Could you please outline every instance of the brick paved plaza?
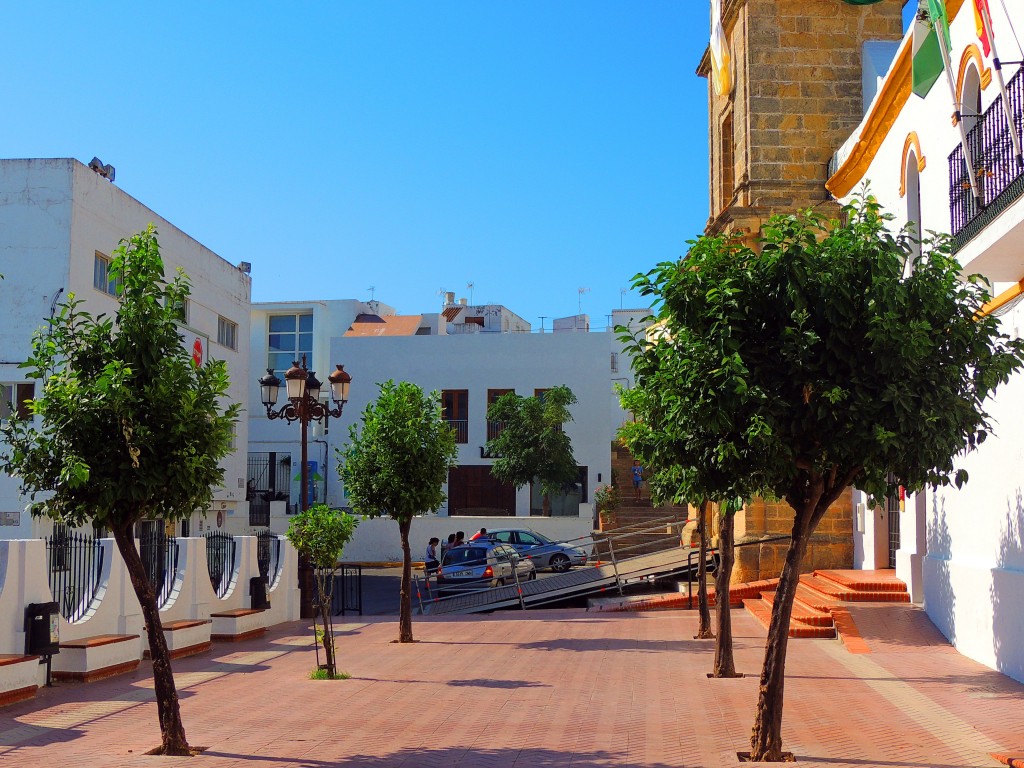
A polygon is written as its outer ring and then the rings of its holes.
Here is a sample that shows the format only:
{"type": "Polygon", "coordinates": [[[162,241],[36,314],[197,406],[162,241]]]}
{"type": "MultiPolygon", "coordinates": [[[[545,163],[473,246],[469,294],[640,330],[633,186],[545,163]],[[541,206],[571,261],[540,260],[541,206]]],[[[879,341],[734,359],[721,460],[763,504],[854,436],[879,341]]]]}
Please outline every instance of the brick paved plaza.
{"type": "MultiPolygon", "coordinates": [[[[341,668],[354,676],[348,681],[309,681],[306,675],[316,662],[304,624],[278,626],[260,640],[216,645],[211,653],[174,662],[189,742],[207,750],[193,759],[145,756],[159,741],[151,681],[146,670],[87,685],[66,684],[40,692],[34,700],[0,709],[0,766],[190,766],[198,768],[253,766],[268,768],[487,766],[663,767],[739,765],[736,752],[748,748],[765,632],[745,611],[735,611],[737,666],[751,677],[729,680],[708,680],[714,641],[695,641],[696,615],[687,611],[640,614],[600,614],[564,610],[415,620],[416,645],[397,645],[395,617],[377,617],[338,625],[341,668]]],[[[784,731],[785,745],[804,766],[939,768],[1000,765],[989,754],[1024,752],[1024,687],[957,654],[916,606],[854,603],[848,607],[870,652],[853,654],[837,640],[795,640],[790,642],[784,731]]]]}

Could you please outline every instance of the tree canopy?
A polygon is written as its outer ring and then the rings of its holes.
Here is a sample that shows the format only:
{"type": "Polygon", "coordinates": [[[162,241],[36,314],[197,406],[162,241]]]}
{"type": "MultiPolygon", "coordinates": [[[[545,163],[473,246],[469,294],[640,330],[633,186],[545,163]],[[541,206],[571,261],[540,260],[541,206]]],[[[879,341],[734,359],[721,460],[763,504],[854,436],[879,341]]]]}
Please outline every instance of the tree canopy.
{"type": "Polygon", "coordinates": [[[442,418],[440,396],[436,391],[426,395],[416,384],[388,380],[380,385],[379,399],[367,406],[361,417],[361,424],[351,425],[348,446],[339,452],[341,456],[339,471],[345,486],[345,492],[355,512],[369,517],[388,516],[398,522],[403,548],[403,568],[400,615],[400,642],[411,642],[411,552],[408,539],[412,518],[417,515],[436,511],[446,499],[443,488],[457,455],[454,432],[442,418]]]}
{"type": "Polygon", "coordinates": [[[503,395],[488,408],[487,420],[502,424],[499,434],[487,443],[487,452],[497,457],[491,467],[492,474],[500,481],[511,483],[518,489],[531,482],[538,481],[543,495],[544,513],[550,512],[550,496],[561,492],[577,480],[579,471],[569,437],[564,430],[564,424],[573,420],[569,407],[578,401],[568,386],[557,386],[546,391],[541,396],[524,397],[512,392],[503,395]]]}
{"type": "Polygon", "coordinates": [[[786,500],[795,511],[792,541],[775,599],[752,743],[752,759],[779,759],[786,640],[799,568],[809,537],[832,502],[852,483],[879,498],[899,484],[913,491],[927,485],[963,484],[968,477],[953,464],[957,455],[981,443],[992,429],[984,402],[1024,361],[1024,344],[1000,333],[997,319],[980,311],[990,296],[980,276],[963,276],[946,237],[929,240],[917,255],[908,232],[891,233],[889,219],[867,195],[842,210],[841,220],[827,220],[810,212],[773,217],[764,228],[758,252],[729,237],[702,237],[693,243],[685,259],[661,264],[633,282],[642,295],[654,297],[661,324],[654,333],[635,339],[631,350],[638,379],[647,383],[633,403],[651,421],[649,434],[640,428],[638,443],[654,458],[654,466],[677,466],[676,484],[722,498],[748,495],[756,489],[786,500]]]}
{"type": "Polygon", "coordinates": [[[151,227],[123,242],[112,255],[109,278],[118,286],[118,307],[114,318],[82,312],[81,303],[72,293],[45,327],[34,334],[28,360],[22,365],[28,377],[39,381],[43,390],[32,402],[33,420],[10,419],[1,429],[7,444],[0,459],[0,468],[19,477],[32,511],[74,526],[91,522],[110,529],[124,560],[145,619],[151,653],[164,753],[189,754],[155,596],[134,541],[134,524],[143,519],[177,520],[209,507],[213,491],[224,480],[220,460],[229,454],[240,404],[224,405],[228,388],[227,364],[213,359],[197,367],[182,342],[179,329],[190,284],[181,270],[171,282],[166,282],[155,229],[151,227]]]}

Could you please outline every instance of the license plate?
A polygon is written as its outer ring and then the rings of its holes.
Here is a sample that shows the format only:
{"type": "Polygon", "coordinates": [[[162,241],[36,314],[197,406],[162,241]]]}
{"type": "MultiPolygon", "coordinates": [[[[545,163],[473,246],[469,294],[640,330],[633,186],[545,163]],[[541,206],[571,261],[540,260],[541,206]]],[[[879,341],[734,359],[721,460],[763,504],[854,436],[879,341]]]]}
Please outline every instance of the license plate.
{"type": "Polygon", "coordinates": [[[450,573],[445,575],[446,578],[468,578],[472,576],[472,571],[468,570],[458,571],[450,573]]]}

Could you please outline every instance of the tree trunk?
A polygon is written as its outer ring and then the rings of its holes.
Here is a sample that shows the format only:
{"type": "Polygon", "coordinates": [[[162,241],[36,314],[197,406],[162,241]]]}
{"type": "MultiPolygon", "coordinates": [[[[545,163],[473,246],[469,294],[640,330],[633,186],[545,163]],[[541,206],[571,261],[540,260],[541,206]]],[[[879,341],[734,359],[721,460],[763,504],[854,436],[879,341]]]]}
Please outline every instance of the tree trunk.
{"type": "Polygon", "coordinates": [[[800,567],[816,522],[816,506],[822,495],[822,483],[819,477],[813,487],[808,487],[800,505],[796,507],[791,542],[774,599],[763,668],[761,673],[755,721],[751,738],[751,761],[783,761],[781,726],[783,713],[786,656],[788,644],[790,622],[796,590],[799,583],[800,567]]]}
{"type": "Polygon", "coordinates": [[[322,575],[322,571],[318,571],[317,576],[319,584],[319,609],[324,630],[323,641],[325,653],[325,662],[329,679],[334,679],[336,672],[336,663],[335,659],[333,629],[330,617],[330,607],[333,590],[333,570],[326,576],[322,575]]]}
{"type": "Polygon", "coordinates": [[[170,656],[162,628],[154,589],[146,574],[145,568],[135,542],[131,522],[111,527],[115,541],[123,558],[136,595],[139,601],[145,622],[152,662],[155,693],[162,739],[161,754],[187,757],[191,754],[181,719],[179,702],[170,662],[170,656]]]}
{"type": "Polygon", "coordinates": [[[399,520],[399,524],[403,554],[403,565],[400,594],[399,643],[414,643],[411,615],[412,611],[411,596],[411,553],[409,541],[409,535],[411,527],[411,519],[399,520]]]}
{"type": "Polygon", "coordinates": [[[542,515],[545,517],[551,517],[551,506],[549,494],[545,492],[546,493],[542,493],[542,515]]]}
{"type": "Polygon", "coordinates": [[[720,560],[716,575],[717,639],[713,676],[717,678],[737,677],[734,662],[729,591],[734,560],[734,539],[735,515],[730,504],[726,504],[722,520],[719,545],[720,560]]]}
{"type": "Polygon", "coordinates": [[[707,571],[706,567],[707,553],[706,522],[706,512],[709,500],[704,499],[699,506],[699,516],[697,530],[700,542],[699,547],[698,580],[698,591],[699,625],[697,639],[709,639],[714,637],[711,628],[711,621],[706,582],[707,571]]]}

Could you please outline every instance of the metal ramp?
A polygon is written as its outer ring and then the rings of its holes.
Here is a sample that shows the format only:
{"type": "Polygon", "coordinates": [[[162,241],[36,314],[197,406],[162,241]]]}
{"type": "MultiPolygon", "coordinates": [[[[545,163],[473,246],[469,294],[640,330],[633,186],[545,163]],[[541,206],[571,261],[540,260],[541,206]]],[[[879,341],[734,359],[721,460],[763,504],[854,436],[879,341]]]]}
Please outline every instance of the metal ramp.
{"type": "Polygon", "coordinates": [[[625,531],[596,541],[590,537],[563,543],[582,548],[590,547],[591,555],[587,565],[574,568],[567,572],[498,587],[462,592],[451,596],[439,597],[431,591],[424,579],[417,577],[416,589],[421,613],[428,615],[461,614],[483,612],[506,608],[528,608],[572,597],[612,590],[622,593],[625,586],[648,579],[696,572],[698,550],[679,545],[679,533],[687,521],[676,518],[645,523],[645,528],[625,531]],[[635,554],[631,550],[642,546],[615,547],[615,541],[635,540],[646,534],[663,538],[668,531],[676,534],[674,544],[658,551],[635,554]]]}

